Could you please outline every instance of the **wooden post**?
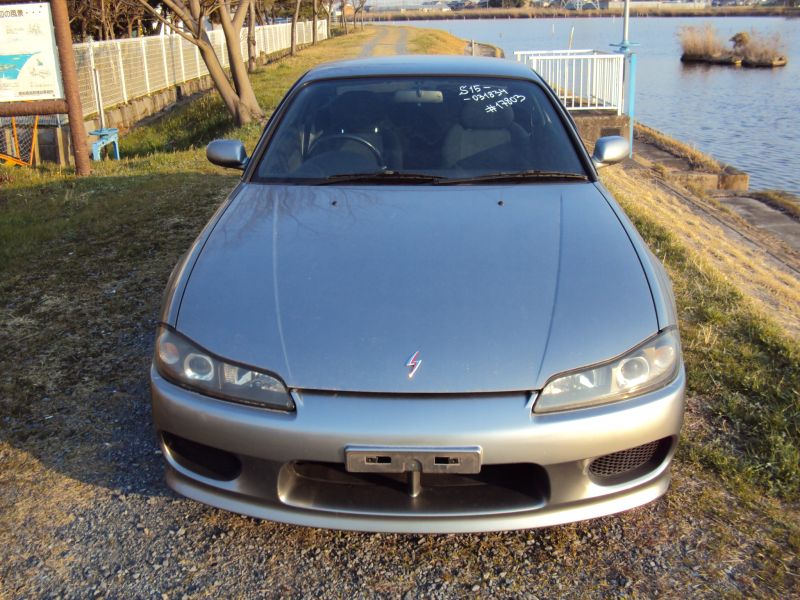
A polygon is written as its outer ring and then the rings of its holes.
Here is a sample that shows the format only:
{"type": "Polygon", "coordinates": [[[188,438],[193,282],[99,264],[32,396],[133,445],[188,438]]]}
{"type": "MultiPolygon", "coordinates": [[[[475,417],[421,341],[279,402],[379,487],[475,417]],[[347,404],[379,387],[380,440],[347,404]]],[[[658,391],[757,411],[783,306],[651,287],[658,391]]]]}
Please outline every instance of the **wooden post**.
{"type": "MultiPolygon", "coordinates": [[[[50,0],[52,17],[64,92],[64,99],[42,100],[27,102],[12,102],[0,104],[0,109],[5,116],[42,115],[67,113],[68,115],[77,175],[84,176],[91,174],[86,130],[84,123],[78,86],[66,0],[50,0]]],[[[18,0],[0,0],[0,5],[14,3],[18,0]]]]}
{"type": "Polygon", "coordinates": [[[81,176],[85,176],[91,173],[87,140],[87,136],[84,124],[73,51],[71,34],[66,0],[51,0],[51,6],[63,85],[68,108],[69,123],[77,174],[81,176]]]}

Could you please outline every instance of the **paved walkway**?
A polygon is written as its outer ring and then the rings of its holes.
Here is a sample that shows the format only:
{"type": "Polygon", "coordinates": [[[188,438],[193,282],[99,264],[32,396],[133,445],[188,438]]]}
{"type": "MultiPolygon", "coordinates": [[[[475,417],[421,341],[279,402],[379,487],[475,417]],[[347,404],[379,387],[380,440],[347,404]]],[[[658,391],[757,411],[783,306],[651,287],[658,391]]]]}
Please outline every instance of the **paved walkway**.
{"type": "Polygon", "coordinates": [[[387,26],[378,26],[376,35],[371,38],[363,47],[360,57],[397,55],[408,54],[407,44],[408,40],[408,31],[405,27],[387,26]]]}

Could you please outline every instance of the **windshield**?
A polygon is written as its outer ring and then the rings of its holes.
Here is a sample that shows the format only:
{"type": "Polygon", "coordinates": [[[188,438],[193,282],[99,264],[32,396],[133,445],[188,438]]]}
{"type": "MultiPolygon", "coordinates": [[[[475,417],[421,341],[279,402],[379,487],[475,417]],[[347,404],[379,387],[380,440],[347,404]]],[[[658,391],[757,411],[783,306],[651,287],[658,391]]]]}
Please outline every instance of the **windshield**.
{"type": "Polygon", "coordinates": [[[586,172],[572,143],[550,100],[539,86],[529,81],[486,77],[433,77],[411,78],[386,77],[318,81],[299,90],[274,133],[254,175],[255,181],[293,183],[325,183],[344,181],[423,183],[464,183],[519,178],[586,178],[586,172]]]}

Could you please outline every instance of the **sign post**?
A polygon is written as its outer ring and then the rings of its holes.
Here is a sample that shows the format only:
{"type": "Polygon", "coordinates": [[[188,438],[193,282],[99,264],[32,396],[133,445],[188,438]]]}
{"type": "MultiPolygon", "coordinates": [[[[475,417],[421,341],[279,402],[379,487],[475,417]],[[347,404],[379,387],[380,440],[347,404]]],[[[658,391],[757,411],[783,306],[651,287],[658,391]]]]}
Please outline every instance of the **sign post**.
{"type": "Polygon", "coordinates": [[[82,176],[91,174],[86,132],[84,124],[76,73],[66,0],[51,0],[47,3],[13,3],[9,0],[0,0],[0,28],[4,41],[0,53],[0,114],[4,116],[16,116],[58,114],[68,114],[72,145],[77,174],[82,176]]]}

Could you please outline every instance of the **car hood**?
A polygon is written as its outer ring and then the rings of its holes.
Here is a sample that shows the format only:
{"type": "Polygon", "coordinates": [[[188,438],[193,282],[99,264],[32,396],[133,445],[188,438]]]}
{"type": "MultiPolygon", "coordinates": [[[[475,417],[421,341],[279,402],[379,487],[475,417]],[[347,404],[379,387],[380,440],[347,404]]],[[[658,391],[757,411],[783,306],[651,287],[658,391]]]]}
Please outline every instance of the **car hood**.
{"type": "Polygon", "coordinates": [[[491,186],[356,186],[348,187],[243,185],[215,226],[195,264],[185,288],[178,315],[177,329],[216,355],[278,373],[292,388],[380,393],[468,393],[539,389],[555,373],[606,360],[632,347],[658,330],[651,292],[638,257],[618,218],[593,183],[491,186]],[[411,379],[407,362],[416,352],[421,364],[411,379]]]}

